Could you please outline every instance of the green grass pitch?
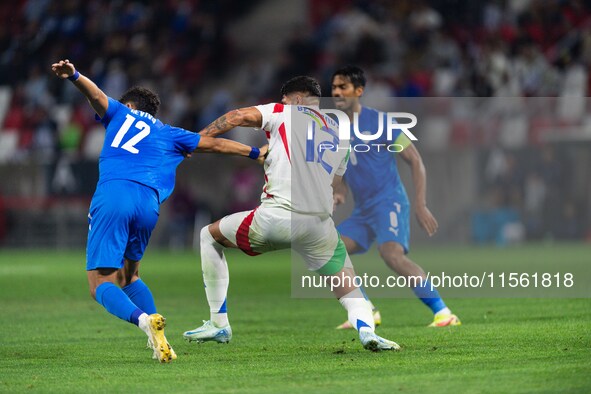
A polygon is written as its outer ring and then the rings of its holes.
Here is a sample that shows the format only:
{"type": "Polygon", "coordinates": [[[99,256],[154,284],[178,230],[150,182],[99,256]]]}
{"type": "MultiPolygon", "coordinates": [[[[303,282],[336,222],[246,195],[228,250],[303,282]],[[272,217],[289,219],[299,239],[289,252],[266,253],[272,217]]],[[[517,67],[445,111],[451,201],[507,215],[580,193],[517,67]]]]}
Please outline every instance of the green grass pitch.
{"type": "MultiPolygon", "coordinates": [[[[345,312],[335,299],[294,299],[290,297],[290,262],[286,254],[274,253],[254,258],[237,253],[228,253],[231,277],[228,305],[234,336],[228,345],[187,343],[182,340],[182,332],[195,327],[209,317],[197,256],[193,254],[148,250],[141,270],[143,278],[152,288],[159,310],[167,319],[166,335],[178,354],[178,361],[162,365],[151,359],[151,352],[145,348],[146,338],[136,327],[112,317],[88,296],[83,252],[0,250],[0,308],[3,328],[0,349],[0,392],[246,392],[259,393],[310,392],[379,392],[422,393],[591,392],[591,299],[546,299],[478,298],[448,299],[448,305],[463,319],[462,327],[428,329],[431,313],[416,299],[374,299],[381,311],[384,325],[378,328],[378,333],[403,345],[402,352],[371,353],[362,349],[354,331],[340,332],[333,328],[345,319],[345,312]]],[[[549,264],[564,258],[591,262],[588,244],[522,246],[503,250],[492,248],[417,248],[411,256],[419,262],[437,259],[439,265],[451,264],[457,255],[474,259],[517,258],[536,252],[549,264]]],[[[363,258],[378,258],[373,254],[353,259],[360,265],[363,258]]]]}

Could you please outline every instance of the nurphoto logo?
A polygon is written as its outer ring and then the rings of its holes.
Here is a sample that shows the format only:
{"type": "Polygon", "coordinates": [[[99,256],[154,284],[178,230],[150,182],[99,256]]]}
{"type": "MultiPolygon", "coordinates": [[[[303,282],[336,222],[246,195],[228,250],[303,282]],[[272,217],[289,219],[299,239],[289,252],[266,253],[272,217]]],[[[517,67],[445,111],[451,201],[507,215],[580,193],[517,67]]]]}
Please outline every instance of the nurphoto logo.
{"type": "Polygon", "coordinates": [[[320,152],[326,150],[334,151],[342,149],[346,149],[361,153],[376,149],[377,151],[384,150],[391,152],[401,152],[404,148],[402,145],[394,143],[393,130],[400,130],[410,141],[418,141],[417,137],[409,130],[417,125],[417,118],[414,114],[406,112],[378,112],[377,130],[360,130],[359,123],[359,115],[356,111],[353,115],[353,127],[351,128],[351,121],[345,112],[335,109],[321,109],[320,112],[325,115],[322,119],[316,111],[306,111],[304,108],[304,112],[308,114],[313,119],[308,123],[307,136],[307,141],[314,141],[317,124],[323,130],[333,136],[332,141],[324,141],[317,146],[320,152]],[[356,137],[365,143],[345,147],[339,146],[341,141],[351,139],[351,129],[356,137]],[[388,143],[370,143],[373,141],[379,140],[385,132],[388,143]],[[334,131],[335,127],[338,131],[338,135],[334,131]],[[322,120],[327,118],[327,123],[322,120]],[[334,117],[338,121],[333,121],[334,117]],[[332,127],[328,127],[329,122],[332,127]]]}

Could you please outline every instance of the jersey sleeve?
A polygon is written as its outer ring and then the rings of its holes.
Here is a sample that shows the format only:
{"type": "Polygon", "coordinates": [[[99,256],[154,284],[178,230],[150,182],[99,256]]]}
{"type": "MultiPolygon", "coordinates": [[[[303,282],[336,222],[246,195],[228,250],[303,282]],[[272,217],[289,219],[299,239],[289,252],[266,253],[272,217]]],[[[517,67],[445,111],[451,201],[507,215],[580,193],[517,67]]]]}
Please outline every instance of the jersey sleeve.
{"type": "Polygon", "coordinates": [[[95,118],[101,122],[104,126],[106,129],[113,118],[116,113],[123,107],[127,108],[123,105],[123,104],[116,100],[110,97],[108,97],[108,105],[107,110],[104,116],[101,118],[97,115],[95,115],[95,118]]]}
{"type": "Polygon", "coordinates": [[[170,132],[173,138],[174,145],[177,150],[181,152],[193,152],[197,147],[201,138],[201,136],[197,133],[186,130],[181,128],[169,126],[170,128],[170,132]]]}
{"type": "MultiPolygon", "coordinates": [[[[402,146],[402,150],[409,146],[412,142],[405,133],[403,133],[401,129],[395,127],[392,131],[392,140],[391,144],[394,145],[394,144],[402,146]]],[[[388,118],[384,119],[384,125],[387,125],[387,119],[388,118]]],[[[383,136],[387,136],[387,133],[384,133],[383,136]]],[[[395,119],[394,118],[393,122],[397,123],[395,119]]],[[[390,143],[390,141],[387,142],[390,143]]]]}
{"type": "Polygon", "coordinates": [[[260,129],[268,131],[272,131],[274,127],[276,118],[275,114],[283,112],[283,105],[276,103],[269,103],[269,104],[254,106],[261,113],[262,117],[262,125],[260,129]]]}
{"type": "Polygon", "coordinates": [[[408,137],[407,135],[401,132],[400,132],[399,136],[395,139],[394,144],[396,144],[402,146],[402,149],[404,149],[408,147],[408,146],[412,144],[412,142],[408,137]]]}
{"type": "Polygon", "coordinates": [[[344,157],[339,166],[335,172],[335,175],[338,176],[342,176],[345,174],[347,167],[350,155],[350,151],[347,151],[347,153],[344,157]]]}

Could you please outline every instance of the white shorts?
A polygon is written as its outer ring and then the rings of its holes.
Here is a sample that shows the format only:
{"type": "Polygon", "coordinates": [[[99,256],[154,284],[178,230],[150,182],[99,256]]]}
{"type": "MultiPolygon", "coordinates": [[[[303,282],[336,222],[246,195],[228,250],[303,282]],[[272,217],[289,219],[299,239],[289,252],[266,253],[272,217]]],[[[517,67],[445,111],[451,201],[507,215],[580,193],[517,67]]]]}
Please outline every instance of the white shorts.
{"type": "Polygon", "coordinates": [[[303,257],[309,270],[318,272],[323,275],[331,275],[337,273],[344,267],[352,267],[349,257],[336,229],[332,217],[322,218],[318,216],[299,214],[282,208],[270,206],[264,204],[251,211],[245,211],[226,216],[220,220],[220,230],[222,234],[244,252],[249,255],[253,256],[271,251],[291,248],[303,257]]]}

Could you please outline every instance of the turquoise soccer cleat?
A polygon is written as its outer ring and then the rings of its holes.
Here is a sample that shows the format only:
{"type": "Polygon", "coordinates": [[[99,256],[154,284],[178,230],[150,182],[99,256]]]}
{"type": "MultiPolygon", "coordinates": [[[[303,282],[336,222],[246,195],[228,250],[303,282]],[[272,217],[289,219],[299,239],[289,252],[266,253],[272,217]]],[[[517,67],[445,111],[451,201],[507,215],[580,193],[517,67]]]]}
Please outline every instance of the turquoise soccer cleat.
{"type": "Polygon", "coordinates": [[[211,320],[206,321],[202,321],[205,323],[202,326],[190,331],[186,331],[183,335],[184,338],[190,342],[195,341],[199,343],[210,341],[214,341],[220,343],[227,343],[231,340],[232,336],[232,331],[230,325],[222,327],[216,327],[211,320]]]}
{"type": "Polygon", "coordinates": [[[386,339],[379,336],[373,332],[367,331],[360,331],[359,334],[360,340],[364,348],[368,350],[376,352],[384,350],[400,350],[400,346],[396,343],[392,341],[386,339]]]}

